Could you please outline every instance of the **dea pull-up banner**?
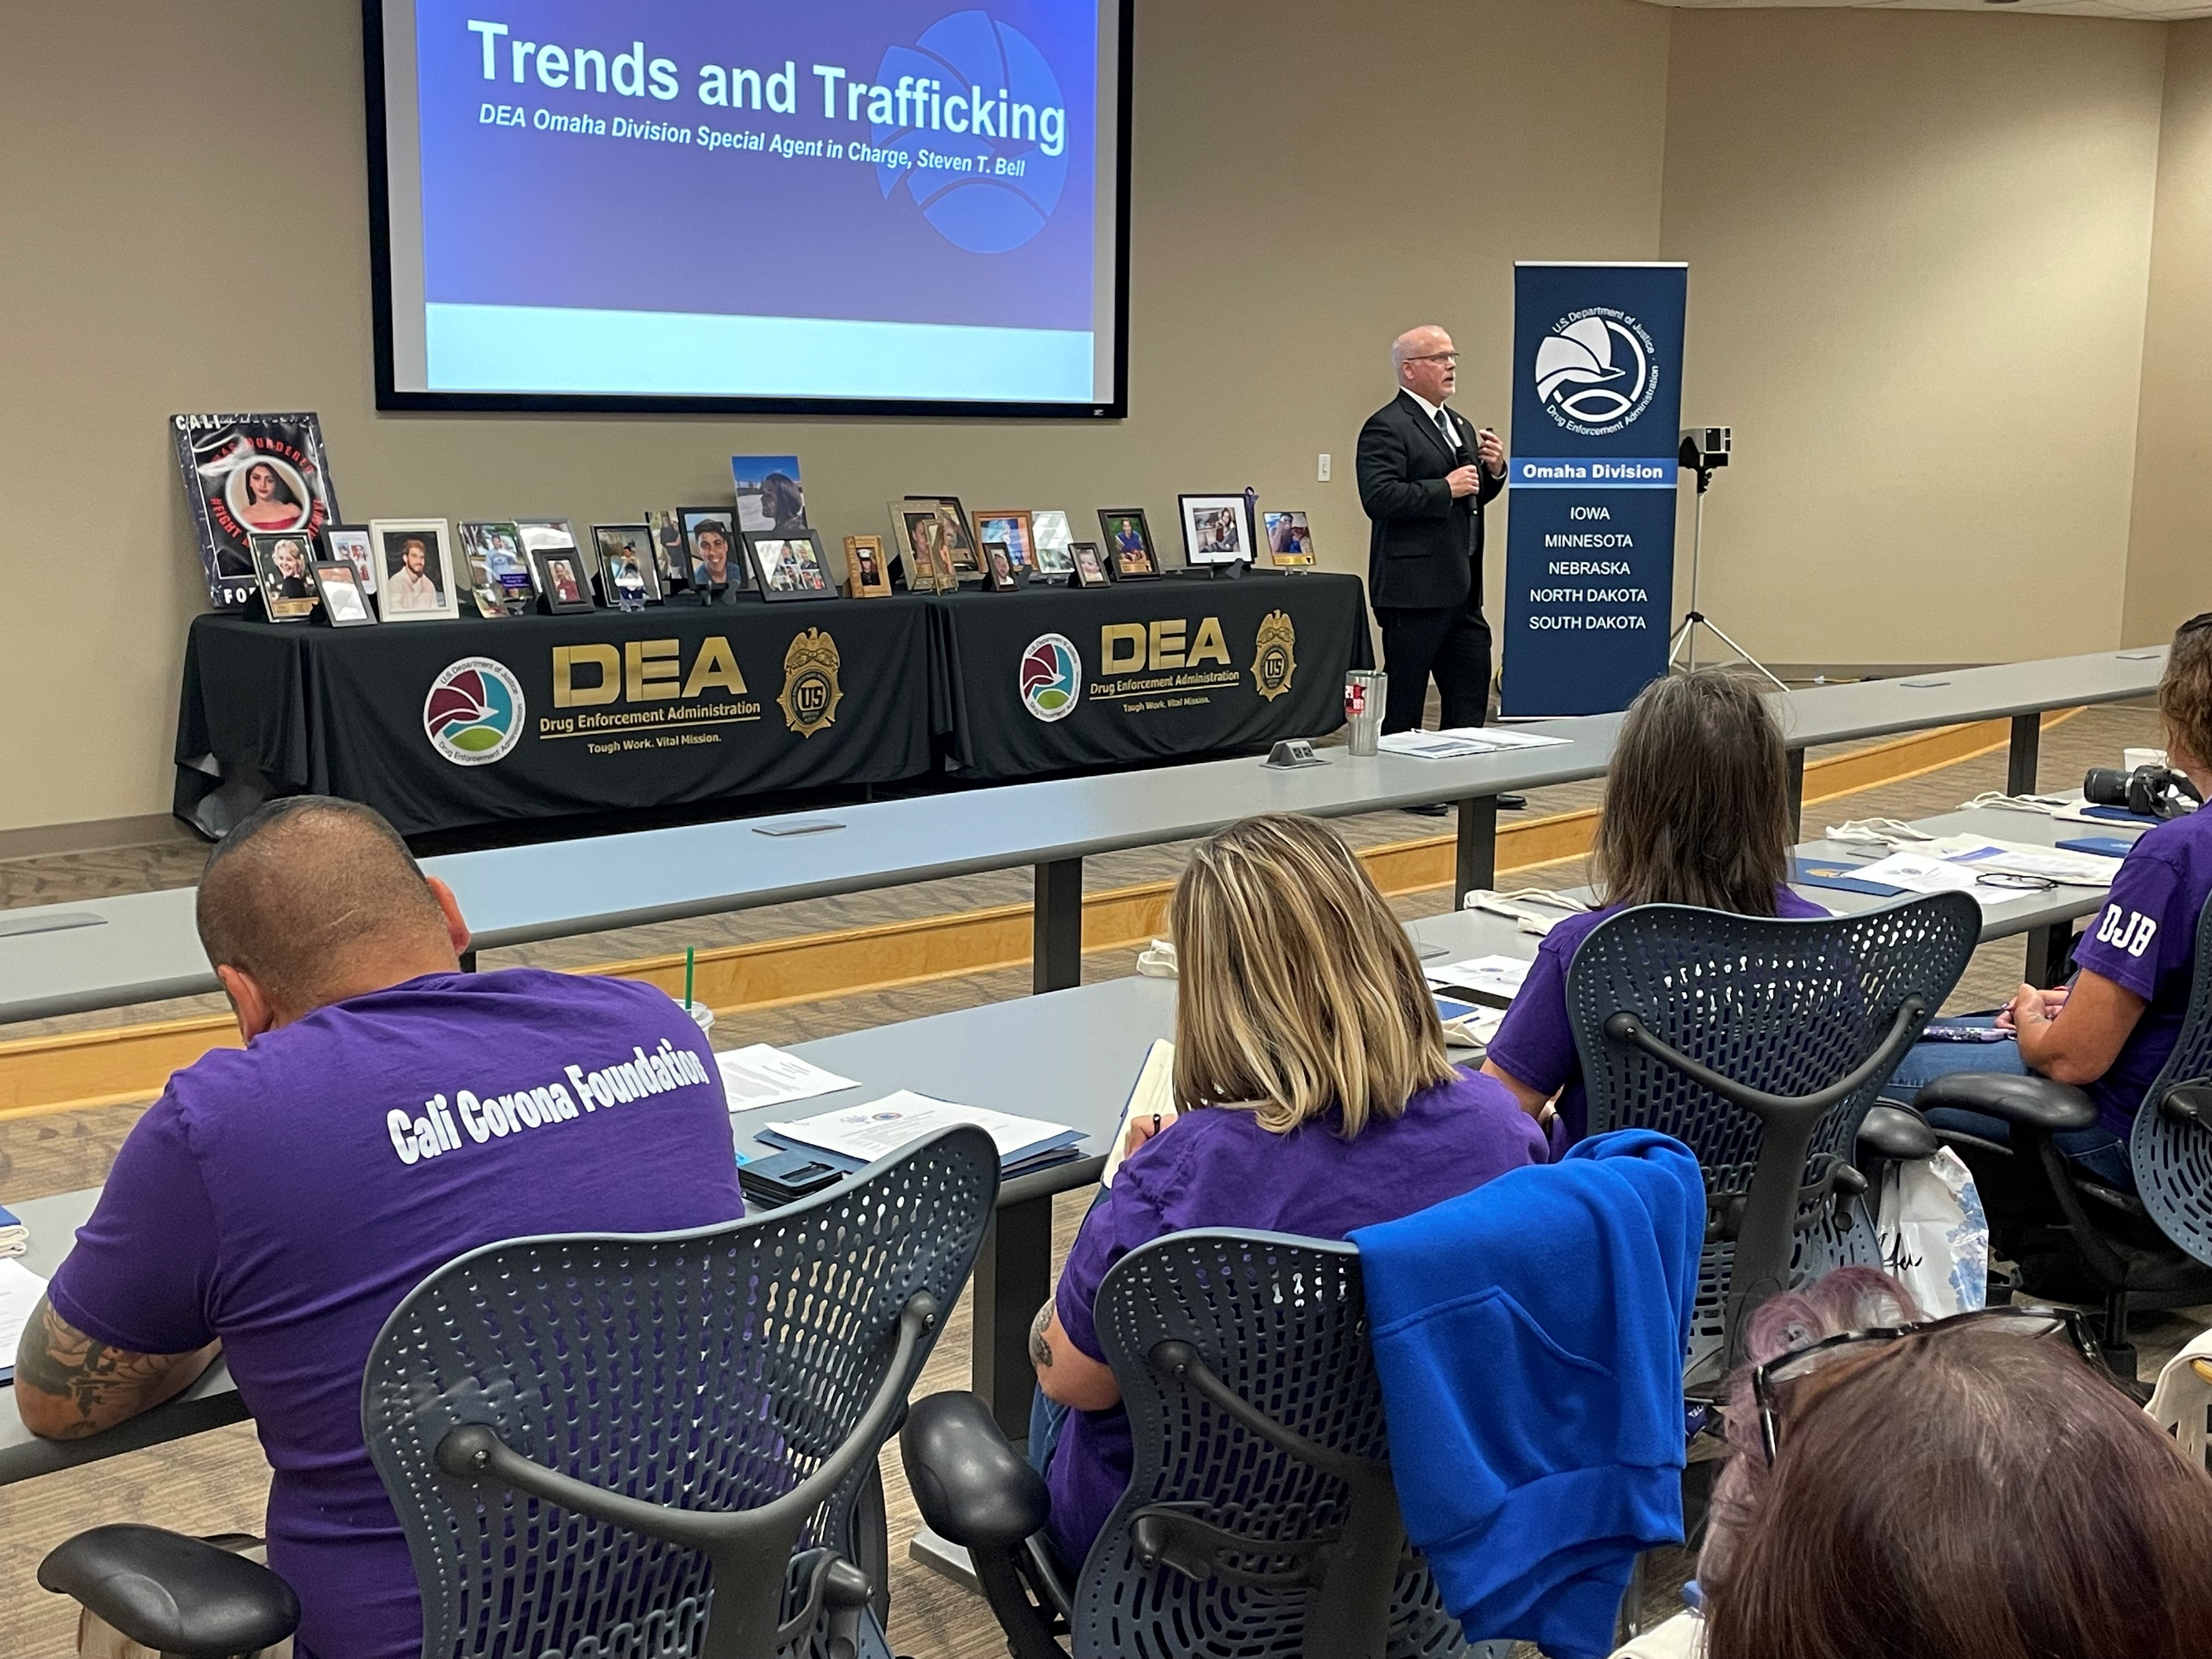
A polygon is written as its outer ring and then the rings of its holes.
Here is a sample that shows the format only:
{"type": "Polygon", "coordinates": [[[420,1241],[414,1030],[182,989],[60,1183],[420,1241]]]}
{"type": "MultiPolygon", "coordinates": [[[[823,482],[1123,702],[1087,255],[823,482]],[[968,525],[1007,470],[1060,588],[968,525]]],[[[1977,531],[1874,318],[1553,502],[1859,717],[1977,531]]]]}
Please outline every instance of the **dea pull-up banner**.
{"type": "Polygon", "coordinates": [[[1565,716],[1617,711],[1666,668],[1668,645],[1687,266],[1680,264],[1522,264],[1517,265],[1506,605],[1500,708],[1507,716],[1565,716]]]}

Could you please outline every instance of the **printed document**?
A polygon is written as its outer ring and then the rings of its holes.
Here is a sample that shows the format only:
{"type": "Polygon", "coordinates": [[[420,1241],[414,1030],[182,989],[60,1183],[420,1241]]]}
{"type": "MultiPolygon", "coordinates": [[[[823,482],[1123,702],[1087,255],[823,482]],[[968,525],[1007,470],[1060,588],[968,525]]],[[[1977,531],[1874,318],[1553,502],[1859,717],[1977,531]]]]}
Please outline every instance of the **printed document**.
{"type": "Polygon", "coordinates": [[[718,1054],[716,1058],[732,1113],[817,1097],[857,1086],[854,1080],[836,1075],[771,1045],[759,1044],[718,1054]]]}
{"type": "Polygon", "coordinates": [[[952,1125],[972,1124],[990,1134],[1003,1161],[1018,1158],[1055,1142],[1073,1142],[1080,1137],[1066,1126],[945,1102],[902,1090],[872,1102],[796,1121],[770,1125],[778,1135],[866,1164],[952,1125]]]}

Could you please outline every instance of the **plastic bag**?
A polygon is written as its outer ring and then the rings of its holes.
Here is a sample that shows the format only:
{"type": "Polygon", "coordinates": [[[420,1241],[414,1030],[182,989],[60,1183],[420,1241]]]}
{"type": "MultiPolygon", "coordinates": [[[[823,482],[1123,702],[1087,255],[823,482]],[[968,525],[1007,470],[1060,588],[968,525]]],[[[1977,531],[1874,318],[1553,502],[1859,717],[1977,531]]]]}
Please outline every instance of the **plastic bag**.
{"type": "Polygon", "coordinates": [[[1989,1248],[1987,1220],[1971,1173],[1954,1152],[1944,1146],[1929,1158],[1892,1164],[1883,1182],[1877,1222],[1883,1267],[1905,1286],[1931,1320],[1983,1308],[1986,1299],[1989,1248]]]}

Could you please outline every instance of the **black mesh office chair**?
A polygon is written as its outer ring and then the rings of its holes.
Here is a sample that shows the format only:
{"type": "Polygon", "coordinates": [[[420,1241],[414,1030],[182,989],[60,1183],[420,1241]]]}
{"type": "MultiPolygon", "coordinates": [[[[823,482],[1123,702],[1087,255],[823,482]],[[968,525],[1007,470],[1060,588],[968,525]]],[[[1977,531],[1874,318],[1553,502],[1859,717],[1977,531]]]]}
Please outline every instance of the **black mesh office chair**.
{"type": "Polygon", "coordinates": [[[1860,1161],[1870,1153],[1895,1158],[1927,1155],[1933,1139],[1910,1115],[1887,1109],[1868,1127],[1879,1090],[1958,981],[1980,934],[1980,910],[1968,895],[1944,892],[1854,916],[1800,920],[1754,918],[1671,904],[1635,907],[1601,922],[1576,951],[1565,993],[1589,1098],[1589,1133],[1644,1127],[1680,1139],[1694,1152],[1707,1181],[1709,1224],[1686,1380],[1692,1395],[1706,1398],[1739,1358],[1748,1315],[1771,1295],[1841,1263],[1880,1261],[1860,1161]]]}
{"type": "MultiPolygon", "coordinates": [[[[997,1196],[999,1158],[988,1134],[950,1129],[809,1200],[735,1223],[667,1236],[550,1236],[475,1249],[432,1274],[392,1315],[370,1352],[362,1394],[364,1435],[404,1530],[423,1598],[426,1656],[633,1655],[656,1659],[883,1658],[884,1547],[879,1501],[871,1510],[877,1455],[975,1261],[997,1196]]],[[[221,1659],[281,1641],[297,1620],[297,1604],[280,1578],[214,1546],[144,1528],[102,1528],[69,1540],[41,1564],[40,1583],[75,1597],[135,1640],[178,1659],[221,1659]]]]}
{"type": "Polygon", "coordinates": [[[2129,1154],[2138,1191],[2133,1196],[2106,1185],[2069,1162],[2053,1144],[2053,1135],[2094,1127],[2098,1112],[2086,1092],[2042,1077],[1964,1072],[1940,1076],[1919,1091],[1916,1107],[1962,1109],[2002,1119],[2010,1127],[2009,1147],[1954,1130],[1937,1130],[1942,1139],[1978,1160],[2010,1159],[2049,1206],[2077,1256],[2106,1294],[2102,1343],[2111,1368],[2130,1383],[2136,1379],[2136,1357],[2126,1329],[2130,1308],[2193,1306],[2212,1302],[2212,901],[2197,921],[2191,990],[2172,1053],[2136,1110],[2129,1154]]]}
{"type": "Polygon", "coordinates": [[[922,1517],[938,1534],[966,1548],[1015,1659],[1217,1659],[1231,1654],[1318,1659],[1395,1659],[1477,1654],[1443,1607],[1424,1559],[1408,1547],[1390,1474],[1380,1387],[1372,1362],[1358,1255],[1353,1246],[1267,1234],[1199,1231],[1158,1239],[1130,1253],[1107,1274],[1096,1303],[1097,1326],[1130,1419],[1135,1455],[1132,1482],[1071,1582],[1042,1534],[1050,1510],[1046,1486],[1000,1433],[984,1402],[971,1394],[940,1394],[916,1403],[901,1437],[905,1468],[922,1517]]]}

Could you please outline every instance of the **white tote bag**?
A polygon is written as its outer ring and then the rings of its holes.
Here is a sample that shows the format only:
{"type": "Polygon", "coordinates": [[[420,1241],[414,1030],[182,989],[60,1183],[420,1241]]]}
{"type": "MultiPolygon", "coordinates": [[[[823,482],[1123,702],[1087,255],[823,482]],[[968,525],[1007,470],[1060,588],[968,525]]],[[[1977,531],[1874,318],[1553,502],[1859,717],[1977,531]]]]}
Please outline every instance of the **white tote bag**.
{"type": "Polygon", "coordinates": [[[1986,1218],[1971,1174],[1954,1152],[1945,1146],[1926,1159],[1901,1161],[1890,1164],[1881,1195],[1877,1224],[1884,1268],[1903,1283],[1930,1319],[1982,1309],[1986,1300],[1989,1245],[1986,1218]]]}

